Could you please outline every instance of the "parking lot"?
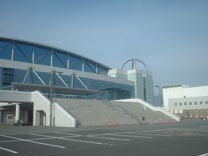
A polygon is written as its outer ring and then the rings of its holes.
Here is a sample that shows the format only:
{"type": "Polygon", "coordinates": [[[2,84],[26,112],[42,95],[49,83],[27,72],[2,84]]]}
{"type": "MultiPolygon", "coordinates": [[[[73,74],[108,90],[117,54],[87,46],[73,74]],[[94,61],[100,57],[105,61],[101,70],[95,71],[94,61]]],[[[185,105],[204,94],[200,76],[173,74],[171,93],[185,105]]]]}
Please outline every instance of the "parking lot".
{"type": "Polygon", "coordinates": [[[207,121],[196,122],[164,124],[123,126],[115,127],[114,126],[108,127],[77,128],[76,129],[70,128],[54,128],[40,127],[36,128],[30,127],[0,127],[0,156],[10,156],[19,155],[24,156],[28,155],[35,156],[49,156],[53,155],[66,156],[71,155],[76,156],[90,156],[94,155],[105,156],[113,155],[126,156],[126,155],[133,156],[143,155],[148,156],[152,155],[179,156],[206,156],[208,152],[208,125],[207,121]]]}

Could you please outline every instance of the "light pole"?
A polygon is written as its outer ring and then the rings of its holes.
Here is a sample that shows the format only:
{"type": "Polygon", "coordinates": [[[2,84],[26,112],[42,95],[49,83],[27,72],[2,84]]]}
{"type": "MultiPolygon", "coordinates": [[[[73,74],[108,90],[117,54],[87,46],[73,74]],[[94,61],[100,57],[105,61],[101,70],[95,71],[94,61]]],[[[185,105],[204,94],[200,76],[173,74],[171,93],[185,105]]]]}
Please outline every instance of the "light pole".
{"type": "Polygon", "coordinates": [[[155,85],[155,88],[158,88],[159,92],[159,102],[163,107],[163,93],[161,87],[159,85],[155,85]]]}
{"type": "Polygon", "coordinates": [[[52,70],[50,76],[50,92],[49,96],[50,104],[50,126],[55,126],[55,108],[53,104],[53,89],[55,80],[54,75],[55,77],[55,73],[58,77],[58,74],[62,74],[62,72],[58,72],[54,70],[52,70]]]}
{"type": "Polygon", "coordinates": [[[50,104],[50,126],[53,126],[53,92],[54,78],[54,72],[56,71],[52,70],[50,74],[50,92],[49,96],[50,104]]]}

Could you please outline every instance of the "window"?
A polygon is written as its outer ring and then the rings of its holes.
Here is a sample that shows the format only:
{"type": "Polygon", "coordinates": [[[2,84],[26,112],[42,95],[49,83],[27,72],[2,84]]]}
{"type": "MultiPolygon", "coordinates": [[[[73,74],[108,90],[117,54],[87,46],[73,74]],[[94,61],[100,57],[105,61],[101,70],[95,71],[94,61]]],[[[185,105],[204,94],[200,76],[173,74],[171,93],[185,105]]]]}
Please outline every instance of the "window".
{"type": "Polygon", "coordinates": [[[204,102],[207,104],[208,104],[208,101],[204,102]]]}
{"type": "Polygon", "coordinates": [[[12,47],[12,43],[3,41],[0,41],[0,59],[5,59],[10,60],[11,59],[12,47]]]}
{"type": "Polygon", "coordinates": [[[185,107],[187,104],[185,101],[184,103],[185,107]]]}
{"type": "Polygon", "coordinates": [[[192,105],[192,102],[189,102],[189,105],[192,105]]]}
{"type": "Polygon", "coordinates": [[[107,72],[108,70],[99,66],[97,66],[97,73],[103,75],[107,75],[107,72]]]}
{"type": "Polygon", "coordinates": [[[194,102],[195,105],[197,105],[197,102],[194,102]]]}
{"type": "Polygon", "coordinates": [[[2,78],[2,82],[1,83],[2,87],[5,87],[3,88],[10,86],[11,86],[11,85],[14,80],[14,69],[8,68],[2,68],[2,76],[1,74],[2,78]]]}
{"type": "Polygon", "coordinates": [[[9,120],[13,120],[14,118],[14,116],[12,115],[7,115],[7,119],[9,120]]]}
{"type": "Polygon", "coordinates": [[[28,62],[32,63],[32,55],[33,47],[31,45],[27,45],[22,43],[14,43],[14,61],[28,62]]]}
{"type": "Polygon", "coordinates": [[[39,47],[35,47],[34,50],[35,51],[34,58],[34,63],[37,64],[46,65],[50,66],[51,58],[51,50],[46,48],[39,47]]]}
{"type": "Polygon", "coordinates": [[[70,55],[69,58],[69,67],[70,69],[82,71],[82,68],[83,60],[80,58],[73,56],[70,55]]]}
{"type": "Polygon", "coordinates": [[[67,68],[67,63],[68,55],[65,53],[57,51],[54,51],[53,56],[53,66],[58,67],[67,68]]]}
{"type": "Polygon", "coordinates": [[[182,106],[182,103],[179,103],[180,106],[182,106]]]}
{"type": "Polygon", "coordinates": [[[203,104],[202,100],[201,102],[200,100],[200,104],[203,104]]]}
{"type": "Polygon", "coordinates": [[[175,106],[177,106],[177,103],[175,103],[175,106]]]}
{"type": "Polygon", "coordinates": [[[96,73],[96,65],[89,61],[85,60],[84,65],[84,71],[87,72],[96,73]]]}

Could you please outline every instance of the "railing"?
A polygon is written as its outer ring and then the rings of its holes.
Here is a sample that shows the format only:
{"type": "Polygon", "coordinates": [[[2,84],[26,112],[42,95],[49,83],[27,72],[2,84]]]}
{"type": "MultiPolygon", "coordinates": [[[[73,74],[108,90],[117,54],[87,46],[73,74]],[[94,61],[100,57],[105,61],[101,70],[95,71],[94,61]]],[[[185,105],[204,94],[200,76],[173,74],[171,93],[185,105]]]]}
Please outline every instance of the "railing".
{"type": "Polygon", "coordinates": [[[115,101],[126,102],[136,102],[142,104],[143,106],[148,108],[154,111],[158,111],[166,115],[175,120],[179,122],[180,120],[181,119],[177,116],[165,110],[160,108],[161,107],[155,107],[148,103],[140,99],[127,99],[123,100],[117,100],[115,101]]]}

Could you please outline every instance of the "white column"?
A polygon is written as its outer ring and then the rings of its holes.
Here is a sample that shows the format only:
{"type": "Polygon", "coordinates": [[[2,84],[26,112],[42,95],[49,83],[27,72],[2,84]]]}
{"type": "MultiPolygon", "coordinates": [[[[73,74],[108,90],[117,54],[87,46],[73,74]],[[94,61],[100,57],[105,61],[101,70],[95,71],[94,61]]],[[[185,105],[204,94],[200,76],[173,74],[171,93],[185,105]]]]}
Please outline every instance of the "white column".
{"type": "Polygon", "coordinates": [[[33,44],[32,51],[32,64],[34,64],[34,60],[35,54],[34,49],[35,49],[33,44]]]}
{"type": "Polygon", "coordinates": [[[69,69],[70,59],[69,53],[67,56],[67,69],[69,69]]]}
{"type": "Polygon", "coordinates": [[[16,104],[15,117],[15,123],[17,123],[19,121],[20,117],[20,105],[18,104],[16,104]]]}
{"type": "Polygon", "coordinates": [[[85,60],[83,58],[82,65],[82,70],[84,73],[85,67],[85,60]]]}
{"type": "Polygon", "coordinates": [[[14,59],[14,40],[12,44],[11,59],[13,62],[14,59]]]}
{"type": "Polygon", "coordinates": [[[98,65],[96,63],[95,68],[96,68],[95,71],[97,75],[98,73],[98,65]]]}
{"type": "Polygon", "coordinates": [[[52,68],[53,66],[53,54],[54,52],[52,48],[51,52],[50,65],[52,68]]]}

